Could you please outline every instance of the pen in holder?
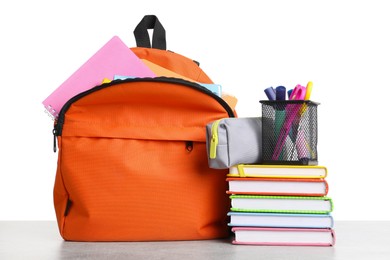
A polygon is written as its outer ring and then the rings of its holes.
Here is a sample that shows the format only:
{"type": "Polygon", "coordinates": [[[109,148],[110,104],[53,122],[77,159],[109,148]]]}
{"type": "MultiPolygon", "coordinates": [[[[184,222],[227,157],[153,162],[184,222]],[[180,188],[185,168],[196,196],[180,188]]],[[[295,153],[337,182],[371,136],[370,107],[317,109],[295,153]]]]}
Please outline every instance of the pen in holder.
{"type": "Polygon", "coordinates": [[[288,101],[259,101],[262,105],[262,144],[263,164],[281,164],[304,165],[318,165],[317,142],[318,137],[317,126],[317,108],[319,103],[307,100],[290,100],[288,101]]]}

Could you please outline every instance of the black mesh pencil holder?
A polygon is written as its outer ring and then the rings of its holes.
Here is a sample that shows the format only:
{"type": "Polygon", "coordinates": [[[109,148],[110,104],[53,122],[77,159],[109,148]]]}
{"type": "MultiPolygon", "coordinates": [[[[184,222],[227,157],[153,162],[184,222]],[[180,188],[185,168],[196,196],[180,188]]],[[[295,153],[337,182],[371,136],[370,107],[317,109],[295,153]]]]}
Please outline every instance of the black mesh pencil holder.
{"type": "Polygon", "coordinates": [[[262,105],[262,146],[263,164],[280,164],[303,165],[318,165],[317,143],[318,135],[317,126],[317,111],[318,103],[307,100],[291,100],[289,101],[259,101],[262,105]]]}

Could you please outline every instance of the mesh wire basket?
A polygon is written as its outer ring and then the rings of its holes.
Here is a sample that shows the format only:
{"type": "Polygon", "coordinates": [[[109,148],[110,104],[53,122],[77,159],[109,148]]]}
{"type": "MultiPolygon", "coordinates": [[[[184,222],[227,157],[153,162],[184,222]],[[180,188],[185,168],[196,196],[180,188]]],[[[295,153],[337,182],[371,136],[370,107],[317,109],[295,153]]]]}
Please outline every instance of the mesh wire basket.
{"type": "Polygon", "coordinates": [[[307,100],[293,100],[289,101],[259,101],[262,105],[262,144],[263,164],[286,164],[309,165],[314,165],[318,164],[317,144],[318,139],[317,122],[317,108],[319,103],[307,100]]]}

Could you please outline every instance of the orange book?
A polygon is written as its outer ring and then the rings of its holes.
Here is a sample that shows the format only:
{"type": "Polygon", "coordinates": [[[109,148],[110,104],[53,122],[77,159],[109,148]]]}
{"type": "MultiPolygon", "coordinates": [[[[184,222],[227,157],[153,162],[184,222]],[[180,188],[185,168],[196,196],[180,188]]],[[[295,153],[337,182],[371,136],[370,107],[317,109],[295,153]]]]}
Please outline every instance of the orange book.
{"type": "MultiPolygon", "coordinates": [[[[184,76],[180,74],[163,67],[156,64],[150,61],[145,59],[141,59],[142,62],[154,73],[158,76],[181,78],[185,80],[193,82],[198,83],[206,87],[207,87],[208,84],[213,85],[215,84],[207,83],[201,83],[190,78],[184,76]]],[[[223,93],[219,94],[225,102],[227,102],[232,109],[235,109],[236,105],[238,101],[236,97],[226,93],[223,93]]]]}
{"type": "Polygon", "coordinates": [[[145,59],[141,59],[142,62],[154,73],[158,76],[172,77],[185,79],[185,80],[193,82],[197,82],[194,80],[189,78],[172,71],[156,64],[150,61],[145,59]]]}
{"type": "Polygon", "coordinates": [[[328,191],[328,184],[325,179],[313,179],[303,178],[299,179],[287,178],[226,178],[229,186],[228,194],[271,195],[292,196],[323,196],[327,195],[328,191]]]}

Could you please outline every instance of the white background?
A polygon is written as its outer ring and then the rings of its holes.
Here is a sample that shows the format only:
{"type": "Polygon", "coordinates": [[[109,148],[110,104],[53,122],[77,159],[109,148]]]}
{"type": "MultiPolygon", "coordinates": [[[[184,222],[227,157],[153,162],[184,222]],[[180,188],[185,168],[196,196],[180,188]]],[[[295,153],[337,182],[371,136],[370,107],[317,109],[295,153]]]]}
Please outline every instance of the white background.
{"type": "Polygon", "coordinates": [[[251,0],[231,1],[129,1],[74,1],[22,1],[1,1],[0,8],[0,67],[1,71],[0,114],[0,220],[55,220],[52,196],[57,158],[53,151],[52,121],[44,112],[42,101],[83,63],[114,35],[118,35],[128,46],[135,46],[133,30],[145,14],[156,14],[166,29],[168,49],[199,61],[204,70],[216,83],[220,83],[225,90],[238,98],[237,112],[240,117],[261,115],[260,100],[266,99],[263,88],[281,85],[292,88],[297,84],[305,85],[310,79],[314,84],[311,99],[322,104],[318,107],[319,127],[319,163],[328,167],[329,196],[335,201],[333,215],[336,220],[390,220],[389,198],[389,130],[384,126],[389,117],[390,67],[389,7],[387,1],[344,1],[340,0],[318,1],[255,1],[251,0]]]}

